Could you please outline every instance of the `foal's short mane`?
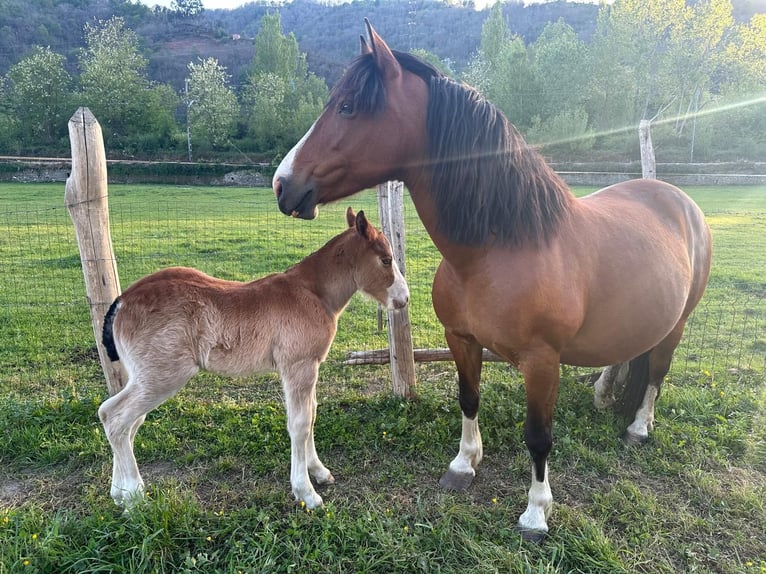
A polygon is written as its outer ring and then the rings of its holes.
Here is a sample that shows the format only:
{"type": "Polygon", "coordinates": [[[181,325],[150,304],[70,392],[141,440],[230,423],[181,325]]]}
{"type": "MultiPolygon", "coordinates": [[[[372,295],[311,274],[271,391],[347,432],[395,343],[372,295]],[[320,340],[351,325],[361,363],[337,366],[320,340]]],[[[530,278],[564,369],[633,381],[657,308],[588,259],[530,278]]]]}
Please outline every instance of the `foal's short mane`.
{"type": "MultiPolygon", "coordinates": [[[[564,182],[527,143],[502,112],[471,87],[448,78],[426,63],[412,55],[394,50],[394,55],[404,69],[421,77],[429,86],[427,126],[430,147],[428,161],[431,167],[431,193],[438,209],[439,230],[455,243],[478,246],[493,242],[513,246],[545,244],[554,233],[573,196],[564,182]]],[[[385,81],[371,54],[363,54],[354,60],[339,84],[334,88],[328,106],[335,107],[343,100],[350,100],[358,113],[374,114],[385,108],[385,81]]]]}

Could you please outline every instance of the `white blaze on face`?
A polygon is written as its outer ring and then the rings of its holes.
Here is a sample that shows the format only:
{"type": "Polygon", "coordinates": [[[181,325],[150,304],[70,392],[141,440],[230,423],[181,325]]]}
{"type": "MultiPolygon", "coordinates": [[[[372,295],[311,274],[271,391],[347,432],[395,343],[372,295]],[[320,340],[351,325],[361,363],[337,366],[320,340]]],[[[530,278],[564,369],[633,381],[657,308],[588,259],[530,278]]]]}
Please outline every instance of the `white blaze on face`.
{"type": "Polygon", "coordinates": [[[288,177],[292,175],[294,159],[296,155],[315,127],[313,123],[312,125],[306,133],[287,154],[280,163],[273,177],[272,184],[273,188],[276,188],[276,184],[279,178],[284,177],[288,177]]]}
{"type": "Polygon", "coordinates": [[[398,309],[404,307],[407,303],[410,295],[408,285],[395,260],[392,263],[395,276],[394,281],[391,286],[387,289],[387,309],[398,309]]]}

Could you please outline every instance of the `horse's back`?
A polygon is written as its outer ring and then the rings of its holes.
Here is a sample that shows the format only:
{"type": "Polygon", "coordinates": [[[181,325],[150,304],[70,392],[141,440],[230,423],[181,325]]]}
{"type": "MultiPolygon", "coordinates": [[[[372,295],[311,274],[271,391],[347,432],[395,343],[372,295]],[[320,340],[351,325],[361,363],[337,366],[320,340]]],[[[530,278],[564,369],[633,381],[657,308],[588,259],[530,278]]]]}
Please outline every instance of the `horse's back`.
{"type": "Polygon", "coordinates": [[[295,358],[302,353],[309,357],[323,358],[335,334],[335,324],[316,297],[304,286],[294,281],[284,273],[277,273],[249,282],[242,282],[219,279],[192,268],[172,267],[155,272],[137,281],[123,293],[121,309],[115,320],[115,334],[134,355],[172,355],[185,357],[203,369],[233,376],[274,370],[285,350],[295,358]]]}
{"type": "Polygon", "coordinates": [[[688,259],[691,271],[690,304],[693,308],[701,297],[709,276],[712,254],[712,240],[710,231],[702,211],[693,199],[683,191],[674,185],[654,179],[634,179],[609,186],[582,198],[582,203],[606,207],[611,217],[623,219],[629,225],[631,221],[635,222],[634,228],[640,233],[653,234],[656,242],[667,241],[666,245],[659,245],[670,249],[683,249],[688,259]],[[654,214],[653,218],[641,214],[654,214]]]}

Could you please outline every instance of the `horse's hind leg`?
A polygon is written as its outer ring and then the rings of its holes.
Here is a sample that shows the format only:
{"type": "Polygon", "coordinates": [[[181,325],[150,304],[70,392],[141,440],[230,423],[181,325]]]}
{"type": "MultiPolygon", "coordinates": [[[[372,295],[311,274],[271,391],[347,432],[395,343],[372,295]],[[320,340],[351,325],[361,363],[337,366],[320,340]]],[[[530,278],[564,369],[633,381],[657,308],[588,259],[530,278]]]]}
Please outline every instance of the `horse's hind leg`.
{"type": "MultiPolygon", "coordinates": [[[[632,381],[629,374],[628,385],[636,385],[640,388],[646,385],[638,407],[635,412],[633,421],[627,428],[622,439],[629,444],[641,444],[648,440],[649,432],[653,431],[655,403],[660,391],[661,385],[670,368],[674,352],[680,341],[686,321],[682,319],[674,328],[668,336],[649,352],[631,361],[631,367],[644,372],[640,375],[645,381],[632,381]],[[642,368],[638,365],[634,365],[633,361],[639,362],[644,361],[649,363],[642,368]]],[[[627,387],[626,394],[630,391],[627,387]]]]}
{"type": "Polygon", "coordinates": [[[478,424],[478,414],[480,398],[480,380],[482,365],[482,346],[474,340],[452,334],[447,331],[446,338],[455,361],[458,374],[459,400],[462,413],[462,429],[459,452],[439,481],[441,488],[463,491],[469,487],[475,475],[475,469],[481,461],[483,453],[481,437],[478,424]]]}
{"type": "Polygon", "coordinates": [[[605,367],[594,384],[594,406],[599,409],[604,409],[613,407],[616,401],[615,392],[615,388],[619,389],[623,388],[628,374],[629,366],[629,362],[625,362],[605,367]]]}
{"type": "Polygon", "coordinates": [[[152,384],[144,374],[136,376],[131,375],[125,387],[118,393],[106,400],[99,408],[99,416],[113,453],[113,468],[110,494],[117,505],[129,508],[144,496],[144,484],[139,472],[133,449],[134,440],[138,429],[144,421],[146,414],[161,404],[180,389],[196,371],[196,367],[188,369],[179,369],[175,374],[174,379],[160,386],[152,384]]]}

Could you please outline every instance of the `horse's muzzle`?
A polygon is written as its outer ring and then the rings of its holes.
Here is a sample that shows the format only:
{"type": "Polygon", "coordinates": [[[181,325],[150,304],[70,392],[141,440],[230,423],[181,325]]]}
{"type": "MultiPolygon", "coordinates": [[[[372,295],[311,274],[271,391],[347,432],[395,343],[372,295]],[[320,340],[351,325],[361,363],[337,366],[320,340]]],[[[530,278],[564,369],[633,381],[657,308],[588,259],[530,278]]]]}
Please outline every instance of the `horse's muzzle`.
{"type": "Polygon", "coordinates": [[[273,184],[273,188],[278,204],[280,210],[283,214],[304,219],[314,219],[317,214],[317,209],[314,188],[307,184],[297,189],[291,186],[289,180],[285,178],[279,177],[274,180],[273,184]]]}

